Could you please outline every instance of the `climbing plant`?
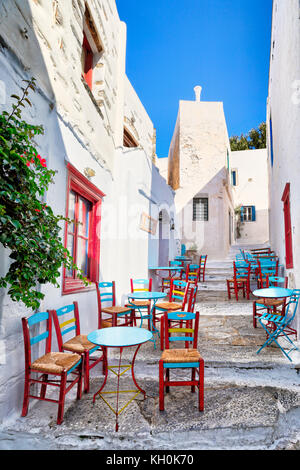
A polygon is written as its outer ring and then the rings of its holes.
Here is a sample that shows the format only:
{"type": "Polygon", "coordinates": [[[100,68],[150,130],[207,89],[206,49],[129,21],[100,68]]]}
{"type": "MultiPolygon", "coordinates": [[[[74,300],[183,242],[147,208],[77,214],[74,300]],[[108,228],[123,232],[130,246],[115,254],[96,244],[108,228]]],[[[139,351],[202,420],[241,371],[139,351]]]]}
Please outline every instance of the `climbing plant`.
{"type": "Polygon", "coordinates": [[[234,213],[235,211],[236,221],[236,237],[237,239],[241,238],[242,234],[242,228],[244,224],[241,217],[242,207],[241,205],[240,205],[236,207],[234,213]]]}
{"type": "Polygon", "coordinates": [[[58,287],[59,270],[63,266],[69,269],[76,269],[79,277],[87,284],[86,280],[79,269],[74,265],[73,260],[67,249],[65,249],[60,236],[61,230],[61,221],[71,222],[61,215],[55,215],[51,207],[43,202],[46,192],[53,181],[56,172],[47,167],[46,159],[41,157],[36,149],[35,136],[44,135],[44,130],[42,126],[29,124],[22,119],[22,110],[27,106],[32,106],[28,94],[36,90],[35,78],[30,80],[23,80],[22,96],[12,95],[14,101],[11,112],[3,111],[0,115],[0,241],[2,245],[10,250],[9,255],[11,262],[5,275],[0,278],[0,287],[7,288],[11,299],[15,301],[20,301],[33,310],[38,309],[45,294],[40,292],[39,285],[50,283],[58,287]]]}

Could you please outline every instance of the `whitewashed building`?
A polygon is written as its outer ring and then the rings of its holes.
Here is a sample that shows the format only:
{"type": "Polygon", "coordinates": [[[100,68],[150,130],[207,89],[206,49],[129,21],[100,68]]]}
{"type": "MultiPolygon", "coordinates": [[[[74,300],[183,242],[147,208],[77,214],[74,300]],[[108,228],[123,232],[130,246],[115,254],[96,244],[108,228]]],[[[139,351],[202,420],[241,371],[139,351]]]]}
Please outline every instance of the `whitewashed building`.
{"type": "MultiPolygon", "coordinates": [[[[116,281],[118,303],[127,301],[126,293],[130,292],[130,278],[149,277],[148,266],[157,264],[163,247],[165,256],[173,259],[175,247],[173,223],[176,217],[173,192],[155,166],[155,130],[152,122],[126,75],[125,65],[126,53],[126,25],[120,20],[114,0],[32,0],[12,1],[0,0],[0,73],[1,95],[0,110],[10,109],[12,101],[10,95],[19,92],[23,79],[37,78],[37,92],[30,96],[32,107],[25,110],[22,118],[33,124],[44,125],[45,133],[37,142],[40,154],[46,159],[48,167],[57,171],[54,185],[50,186],[45,202],[51,206],[55,213],[73,217],[74,204],[83,204],[89,212],[94,207],[101,211],[101,223],[93,233],[96,249],[92,258],[92,268],[86,252],[81,252],[78,261],[91,281],[116,281]],[[159,224],[164,224],[164,241],[159,224]]],[[[14,413],[20,414],[23,396],[24,356],[21,317],[32,314],[20,303],[12,302],[6,292],[2,289],[0,309],[1,324],[0,387],[0,422],[14,413]]],[[[40,287],[45,297],[39,310],[55,309],[78,300],[82,333],[86,334],[97,327],[97,299],[94,285],[86,287],[70,273],[61,270],[61,289],[48,285],[40,287]]],[[[3,276],[9,264],[8,253],[0,247],[0,271],[3,276]]],[[[66,247],[71,249],[76,240],[62,225],[62,235],[66,247]]]]}
{"type": "MultiPolygon", "coordinates": [[[[270,187],[270,238],[271,246],[279,256],[289,280],[289,288],[300,288],[300,160],[299,156],[300,140],[300,4],[298,0],[283,1],[279,0],[274,0],[273,5],[272,31],[269,80],[269,92],[267,108],[268,146],[268,156],[270,187]]],[[[300,333],[300,311],[297,312],[296,327],[300,333]]]]}
{"type": "Polygon", "coordinates": [[[231,152],[230,159],[231,182],[233,190],[233,195],[235,211],[235,218],[236,230],[235,237],[238,244],[252,245],[269,243],[269,194],[267,149],[259,149],[253,150],[237,151],[231,152]]]}
{"type": "Polygon", "coordinates": [[[175,201],[179,234],[178,236],[187,249],[197,248],[197,255],[207,255],[211,259],[222,259],[226,257],[231,244],[234,240],[234,206],[232,190],[230,180],[230,146],[223,106],[222,102],[207,102],[201,101],[201,87],[195,87],[195,101],[180,101],[177,119],[170,147],[167,166],[165,159],[159,159],[158,164],[163,175],[167,175],[169,184],[176,192],[175,201]]]}

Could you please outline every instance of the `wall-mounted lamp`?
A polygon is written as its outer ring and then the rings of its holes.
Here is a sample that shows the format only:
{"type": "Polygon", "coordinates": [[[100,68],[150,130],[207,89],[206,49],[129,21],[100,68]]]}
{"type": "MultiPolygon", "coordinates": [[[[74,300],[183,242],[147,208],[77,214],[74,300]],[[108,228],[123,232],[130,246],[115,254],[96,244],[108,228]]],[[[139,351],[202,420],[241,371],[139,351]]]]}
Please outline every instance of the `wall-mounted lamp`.
{"type": "Polygon", "coordinates": [[[175,219],[171,218],[170,223],[170,230],[175,230],[175,225],[174,220],[175,219]]]}

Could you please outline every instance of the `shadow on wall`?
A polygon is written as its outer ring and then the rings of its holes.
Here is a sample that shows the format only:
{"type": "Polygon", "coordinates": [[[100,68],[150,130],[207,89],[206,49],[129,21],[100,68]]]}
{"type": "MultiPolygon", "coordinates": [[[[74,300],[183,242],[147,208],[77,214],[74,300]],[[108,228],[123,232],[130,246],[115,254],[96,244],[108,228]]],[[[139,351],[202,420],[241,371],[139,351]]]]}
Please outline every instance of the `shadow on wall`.
{"type": "MultiPolygon", "coordinates": [[[[227,182],[227,169],[224,167],[204,186],[193,195],[184,206],[177,216],[180,224],[182,242],[186,245],[187,249],[192,245],[196,245],[198,253],[207,255],[212,259],[216,259],[226,257],[230,246],[230,239],[229,232],[230,228],[228,214],[230,210],[230,215],[234,216],[232,204],[230,201],[224,182],[227,182]],[[199,197],[208,198],[208,221],[195,221],[193,215],[193,199],[199,197]]],[[[232,231],[232,241],[234,236],[232,231]]]]}
{"type": "MultiPolygon", "coordinates": [[[[6,96],[3,104],[0,103],[0,110],[10,110],[12,103],[11,94],[22,95],[21,87],[25,85],[23,79],[30,80],[32,77],[36,77],[37,91],[29,96],[32,106],[23,110],[22,118],[33,125],[42,125],[45,131],[44,136],[36,138],[36,147],[47,162],[48,167],[55,170],[59,169],[55,164],[53,148],[60,146],[60,155],[65,155],[64,143],[60,133],[58,119],[55,109],[55,98],[42,52],[34,31],[33,20],[29,0],[10,2],[0,0],[0,81],[5,84],[6,96]],[[55,135],[55,143],[48,136],[55,135]]],[[[31,315],[33,312],[20,303],[10,301],[7,290],[1,292],[0,302],[1,342],[3,346],[0,351],[5,351],[1,356],[1,368],[2,384],[0,388],[1,401],[8,406],[1,406],[0,417],[0,422],[13,413],[20,413],[23,396],[24,356],[21,317],[31,315]]],[[[7,269],[9,265],[8,251],[1,249],[1,267],[7,269]]],[[[62,160],[60,166],[65,165],[62,160]]],[[[6,274],[2,270],[1,274],[6,274]]]]}

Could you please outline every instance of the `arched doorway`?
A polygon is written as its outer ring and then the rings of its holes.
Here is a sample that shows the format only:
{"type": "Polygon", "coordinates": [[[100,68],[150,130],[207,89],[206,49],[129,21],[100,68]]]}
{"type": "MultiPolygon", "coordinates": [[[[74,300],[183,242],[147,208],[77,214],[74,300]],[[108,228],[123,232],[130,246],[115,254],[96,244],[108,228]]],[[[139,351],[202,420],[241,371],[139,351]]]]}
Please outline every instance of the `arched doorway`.
{"type": "Polygon", "coordinates": [[[159,214],[159,257],[158,261],[160,266],[168,266],[169,262],[169,253],[170,231],[170,218],[168,212],[164,209],[162,209],[159,214]]]}

